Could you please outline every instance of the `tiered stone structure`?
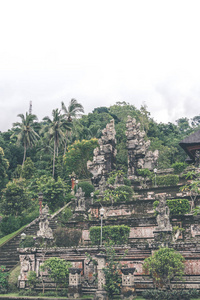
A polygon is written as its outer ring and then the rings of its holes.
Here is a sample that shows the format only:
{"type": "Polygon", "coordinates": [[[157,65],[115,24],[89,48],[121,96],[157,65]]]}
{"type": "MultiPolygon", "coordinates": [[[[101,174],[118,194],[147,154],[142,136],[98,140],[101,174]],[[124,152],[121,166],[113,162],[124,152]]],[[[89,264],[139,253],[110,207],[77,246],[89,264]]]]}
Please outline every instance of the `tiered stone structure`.
{"type": "Polygon", "coordinates": [[[148,149],[150,145],[150,141],[145,141],[144,136],[145,138],[145,132],[140,130],[140,123],[136,123],[135,119],[128,116],[128,118],[126,126],[127,129],[126,134],[127,138],[128,160],[128,178],[133,180],[138,177],[137,176],[137,169],[146,168],[150,170],[154,169],[156,165],[158,157],[158,150],[153,151],[148,151],[148,149]]]}
{"type": "Polygon", "coordinates": [[[102,136],[98,141],[100,146],[94,149],[94,154],[93,161],[88,161],[87,163],[87,167],[89,171],[93,174],[92,181],[95,187],[98,187],[100,182],[102,178],[107,179],[107,176],[108,178],[110,172],[115,169],[115,159],[117,151],[115,150],[116,141],[115,137],[116,133],[114,124],[114,120],[110,120],[112,121],[110,123],[106,125],[106,128],[102,130],[102,136]]]}

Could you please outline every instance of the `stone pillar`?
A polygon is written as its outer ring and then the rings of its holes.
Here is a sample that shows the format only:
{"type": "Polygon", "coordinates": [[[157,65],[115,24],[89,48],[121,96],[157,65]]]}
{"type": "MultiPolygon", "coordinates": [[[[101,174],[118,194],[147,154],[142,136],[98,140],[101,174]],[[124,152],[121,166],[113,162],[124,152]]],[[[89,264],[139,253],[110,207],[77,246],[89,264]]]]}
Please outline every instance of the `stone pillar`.
{"type": "Polygon", "coordinates": [[[122,285],[121,294],[122,298],[131,299],[133,299],[136,294],[135,292],[134,277],[135,268],[123,268],[121,269],[122,273],[122,285]]]}
{"type": "Polygon", "coordinates": [[[78,268],[69,268],[69,280],[68,293],[68,297],[77,298],[81,297],[82,293],[81,275],[81,273],[82,269],[78,268]]]}
{"type": "Polygon", "coordinates": [[[105,275],[103,269],[105,267],[106,263],[106,255],[104,254],[97,254],[97,261],[98,265],[97,265],[98,283],[98,288],[95,294],[94,300],[107,300],[107,293],[104,289],[104,286],[106,283],[105,275]]]}

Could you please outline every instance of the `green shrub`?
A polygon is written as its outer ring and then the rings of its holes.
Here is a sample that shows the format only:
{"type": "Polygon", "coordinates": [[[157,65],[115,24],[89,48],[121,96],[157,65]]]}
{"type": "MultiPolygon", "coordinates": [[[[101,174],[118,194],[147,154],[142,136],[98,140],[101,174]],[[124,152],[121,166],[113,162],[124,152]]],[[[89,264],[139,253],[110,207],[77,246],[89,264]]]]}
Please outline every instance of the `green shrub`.
{"type": "Polygon", "coordinates": [[[178,184],[179,180],[179,176],[177,175],[165,175],[161,176],[157,176],[156,178],[156,182],[158,186],[173,186],[178,184]]]}
{"type": "Polygon", "coordinates": [[[190,209],[190,204],[188,199],[175,199],[171,200],[167,200],[167,204],[170,210],[170,214],[173,215],[183,215],[187,213],[189,213],[190,209]]]}
{"type": "Polygon", "coordinates": [[[18,290],[18,276],[20,275],[20,271],[21,267],[20,265],[16,267],[10,272],[8,280],[9,290],[9,292],[17,292],[18,290]]]}
{"type": "Polygon", "coordinates": [[[123,185],[118,187],[115,190],[115,194],[119,196],[118,197],[117,202],[130,201],[133,195],[133,191],[132,187],[123,185]],[[123,193],[124,192],[126,193],[123,193]]]}
{"type": "MultiPolygon", "coordinates": [[[[127,244],[130,231],[130,227],[125,225],[116,225],[114,226],[103,226],[102,231],[102,241],[108,241],[110,240],[114,242],[114,244],[120,244],[118,245],[127,244]]],[[[92,245],[96,245],[100,244],[100,240],[101,228],[100,226],[95,226],[90,228],[90,237],[92,245]]]]}
{"type": "Polygon", "coordinates": [[[174,173],[177,174],[181,174],[179,173],[183,172],[183,170],[187,167],[187,163],[183,162],[177,162],[171,165],[173,166],[170,166],[174,169],[174,173]]]}
{"type": "Polygon", "coordinates": [[[59,227],[54,231],[54,235],[55,243],[57,247],[67,247],[78,246],[79,243],[81,238],[82,233],[80,229],[71,228],[67,228],[59,227]]]}
{"type": "Polygon", "coordinates": [[[147,177],[151,178],[153,174],[149,169],[145,168],[141,169],[137,169],[137,173],[138,175],[143,177],[147,177]]]}
{"type": "Polygon", "coordinates": [[[72,216],[73,215],[72,210],[68,207],[66,207],[61,213],[59,217],[58,218],[58,219],[61,224],[61,226],[65,226],[65,225],[69,220],[72,216]]]}
{"type": "Polygon", "coordinates": [[[188,290],[171,290],[166,291],[158,290],[146,290],[143,292],[142,293],[142,297],[146,299],[159,300],[189,300],[192,298],[197,298],[199,295],[199,291],[195,289],[192,289],[188,290]]]}
{"type": "Polygon", "coordinates": [[[3,294],[7,293],[8,289],[8,279],[9,273],[6,272],[6,267],[4,266],[0,266],[0,293],[3,294]]]}
{"type": "Polygon", "coordinates": [[[19,247],[22,248],[30,248],[35,246],[35,240],[33,236],[29,235],[27,235],[24,239],[20,241],[19,247]]]}
{"type": "Polygon", "coordinates": [[[94,186],[88,182],[80,182],[79,184],[78,182],[78,187],[81,187],[83,192],[85,192],[85,196],[86,198],[90,197],[90,195],[93,191],[94,193],[94,186]]]}

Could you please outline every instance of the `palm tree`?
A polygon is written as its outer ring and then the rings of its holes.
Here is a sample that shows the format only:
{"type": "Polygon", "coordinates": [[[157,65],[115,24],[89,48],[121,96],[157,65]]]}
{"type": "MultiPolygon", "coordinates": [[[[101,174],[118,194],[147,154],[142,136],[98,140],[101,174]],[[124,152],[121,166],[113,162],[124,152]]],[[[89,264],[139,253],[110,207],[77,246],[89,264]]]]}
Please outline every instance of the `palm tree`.
{"type": "MultiPolygon", "coordinates": [[[[61,102],[62,109],[64,113],[64,116],[68,122],[72,123],[73,121],[73,119],[75,119],[80,116],[81,116],[82,113],[84,113],[84,109],[82,105],[79,103],[78,103],[76,99],[72,98],[67,108],[64,103],[65,102],[61,102]]],[[[67,140],[71,129],[66,131],[65,145],[64,148],[64,156],[66,152],[66,150],[67,140]]]]}
{"type": "Polygon", "coordinates": [[[56,153],[58,157],[58,150],[60,143],[62,143],[64,141],[65,137],[64,130],[70,130],[70,123],[61,115],[61,111],[57,109],[56,109],[52,111],[53,120],[52,118],[52,120],[47,116],[42,119],[47,122],[46,123],[46,124],[41,131],[42,132],[47,132],[47,134],[49,138],[50,141],[51,139],[54,143],[53,160],[53,176],[54,178],[55,170],[55,159],[56,153]]]}
{"type": "Polygon", "coordinates": [[[23,143],[24,151],[23,161],[22,166],[23,167],[26,158],[26,154],[27,148],[32,147],[36,143],[39,138],[39,136],[35,130],[34,129],[34,121],[37,120],[37,116],[32,114],[28,114],[27,111],[25,117],[24,114],[18,114],[18,118],[19,116],[21,119],[21,123],[19,122],[13,123],[13,127],[17,128],[15,130],[15,131],[11,137],[12,137],[15,135],[17,135],[17,142],[19,143],[23,143]]]}

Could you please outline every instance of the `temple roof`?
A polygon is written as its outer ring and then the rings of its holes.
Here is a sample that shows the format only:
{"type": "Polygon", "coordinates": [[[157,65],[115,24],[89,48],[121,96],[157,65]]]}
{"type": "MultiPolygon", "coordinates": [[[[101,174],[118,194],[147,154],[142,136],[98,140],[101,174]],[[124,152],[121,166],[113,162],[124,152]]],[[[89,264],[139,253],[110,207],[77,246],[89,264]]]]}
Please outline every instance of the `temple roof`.
{"type": "Polygon", "coordinates": [[[199,130],[194,133],[193,133],[181,141],[179,144],[184,150],[188,155],[191,160],[195,161],[195,152],[196,150],[200,150],[200,130],[199,130]]]}

